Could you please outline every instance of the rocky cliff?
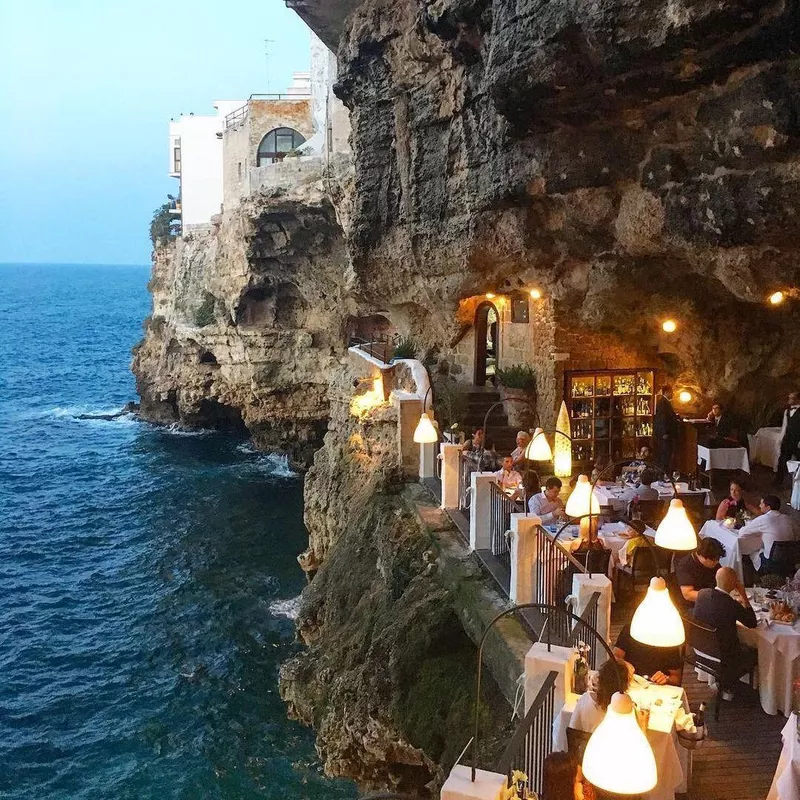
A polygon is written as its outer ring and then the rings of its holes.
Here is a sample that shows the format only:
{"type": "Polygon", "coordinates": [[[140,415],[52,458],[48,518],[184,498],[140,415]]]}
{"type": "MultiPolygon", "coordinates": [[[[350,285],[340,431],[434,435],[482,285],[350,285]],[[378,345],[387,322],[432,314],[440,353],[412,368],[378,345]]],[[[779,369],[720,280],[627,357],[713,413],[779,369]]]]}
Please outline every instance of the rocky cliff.
{"type": "Polygon", "coordinates": [[[287,451],[297,464],[308,464],[326,429],[329,372],[345,350],[345,327],[350,304],[345,289],[347,262],[342,228],[331,198],[337,195],[332,182],[348,175],[345,167],[339,176],[317,174],[292,189],[273,189],[252,197],[205,229],[191,230],[178,241],[155,248],[151,286],[153,314],[146,322],[144,340],[136,349],[133,367],[141,400],[141,414],[151,421],[247,432],[258,446],[287,451]]]}
{"type": "MultiPolygon", "coordinates": [[[[796,2],[684,2],[672,0],[604,0],[594,4],[508,0],[362,0],[344,24],[339,51],[339,95],[350,108],[357,186],[349,243],[359,289],[367,298],[386,297],[415,321],[420,341],[442,344],[457,334],[455,307],[459,298],[522,282],[542,285],[556,301],[557,313],[572,326],[618,334],[629,340],[653,339],[657,320],[668,312],[681,320],[668,370],[710,394],[737,395],[745,405],[800,379],[797,303],[770,309],[764,300],[773,289],[797,286],[799,281],[800,9],[796,2]]],[[[312,13],[317,0],[303,4],[312,13]]]]}

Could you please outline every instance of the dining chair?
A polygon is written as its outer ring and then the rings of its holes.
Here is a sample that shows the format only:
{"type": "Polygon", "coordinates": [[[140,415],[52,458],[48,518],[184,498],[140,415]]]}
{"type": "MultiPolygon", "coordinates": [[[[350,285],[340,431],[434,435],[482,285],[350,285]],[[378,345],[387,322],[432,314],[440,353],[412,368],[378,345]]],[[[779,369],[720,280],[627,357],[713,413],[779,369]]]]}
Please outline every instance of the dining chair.
{"type": "Polygon", "coordinates": [[[593,733],[570,727],[567,727],[566,732],[568,753],[576,760],[578,764],[582,763],[584,752],[587,744],[593,733]]]}
{"type": "Polygon", "coordinates": [[[781,542],[774,542],[771,549],[769,559],[765,558],[761,570],[761,574],[775,574],[785,577],[792,577],[795,573],[800,562],[800,542],[794,541],[785,541],[781,542]]]}

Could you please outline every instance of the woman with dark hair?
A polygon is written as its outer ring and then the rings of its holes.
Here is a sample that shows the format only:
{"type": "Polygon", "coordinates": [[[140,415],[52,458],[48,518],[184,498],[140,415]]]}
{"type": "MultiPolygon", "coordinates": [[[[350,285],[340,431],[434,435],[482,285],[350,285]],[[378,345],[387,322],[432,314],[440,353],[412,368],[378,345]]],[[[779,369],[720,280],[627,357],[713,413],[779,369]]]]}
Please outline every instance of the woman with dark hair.
{"type": "Polygon", "coordinates": [[[542,796],[544,800],[596,800],[597,796],[596,791],[592,785],[583,780],[582,771],[579,765],[573,756],[563,751],[556,751],[551,753],[545,758],[543,766],[543,781],[542,796]]]}
{"type": "Polygon", "coordinates": [[[734,518],[740,513],[747,511],[754,517],[760,514],[759,509],[747,503],[744,498],[744,494],[742,485],[735,481],[731,481],[729,488],[729,496],[721,501],[716,512],[716,520],[721,521],[727,518],[734,518]]]}
{"type": "Polygon", "coordinates": [[[519,466],[523,471],[522,475],[523,479],[522,483],[526,500],[537,494],[541,491],[541,484],[539,474],[534,469],[530,468],[531,462],[526,459],[519,466]]]}
{"type": "Polygon", "coordinates": [[[609,704],[614,693],[626,691],[630,680],[630,673],[627,665],[615,659],[610,659],[601,666],[598,672],[591,675],[589,690],[580,697],[577,702],[569,723],[570,728],[592,733],[604,718],[609,704]]]}

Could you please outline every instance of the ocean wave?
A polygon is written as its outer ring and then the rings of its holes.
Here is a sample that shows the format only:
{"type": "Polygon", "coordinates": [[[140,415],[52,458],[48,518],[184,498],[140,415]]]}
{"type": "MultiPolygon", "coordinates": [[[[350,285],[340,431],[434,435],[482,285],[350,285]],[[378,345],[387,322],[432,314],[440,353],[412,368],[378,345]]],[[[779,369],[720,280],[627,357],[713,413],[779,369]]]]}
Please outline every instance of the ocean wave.
{"type": "Polygon", "coordinates": [[[255,456],[255,462],[261,471],[271,476],[278,477],[293,478],[299,475],[290,467],[288,455],[279,453],[264,453],[258,450],[248,441],[237,446],[237,451],[243,454],[251,456],[255,456]]]}
{"type": "Polygon", "coordinates": [[[269,606],[270,613],[275,616],[285,617],[292,620],[296,620],[298,616],[300,606],[301,596],[299,595],[293,598],[273,601],[269,606]]]}
{"type": "Polygon", "coordinates": [[[218,432],[209,429],[197,428],[188,428],[179,423],[175,422],[168,425],[154,425],[155,430],[168,435],[187,437],[196,437],[212,435],[218,432]]]}
{"type": "Polygon", "coordinates": [[[97,407],[89,405],[71,405],[69,406],[58,406],[40,409],[31,409],[16,416],[20,419],[43,420],[49,419],[58,420],[69,420],[92,423],[101,422],[105,423],[109,422],[127,425],[137,424],[140,420],[134,412],[122,412],[121,406],[107,407],[97,407]]]}

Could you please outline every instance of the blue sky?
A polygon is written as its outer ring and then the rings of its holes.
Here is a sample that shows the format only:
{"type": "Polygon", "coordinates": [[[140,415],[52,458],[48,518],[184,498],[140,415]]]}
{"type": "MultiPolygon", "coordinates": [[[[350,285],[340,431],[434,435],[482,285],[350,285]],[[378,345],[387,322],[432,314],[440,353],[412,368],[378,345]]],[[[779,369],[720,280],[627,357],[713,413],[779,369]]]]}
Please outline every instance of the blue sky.
{"type": "Polygon", "coordinates": [[[177,180],[168,178],[167,121],[182,112],[213,113],[212,100],[245,98],[252,93],[285,90],[294,71],[308,70],[309,29],[278,0],[0,0],[0,262],[149,263],[148,225],[154,209],[177,189],[177,180]],[[265,39],[271,39],[269,65],[265,54],[265,39]]]}

